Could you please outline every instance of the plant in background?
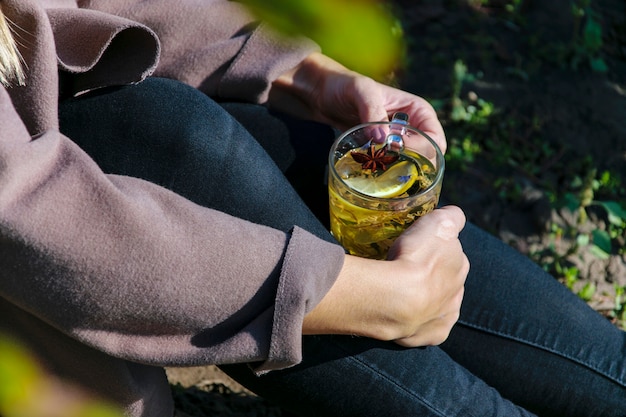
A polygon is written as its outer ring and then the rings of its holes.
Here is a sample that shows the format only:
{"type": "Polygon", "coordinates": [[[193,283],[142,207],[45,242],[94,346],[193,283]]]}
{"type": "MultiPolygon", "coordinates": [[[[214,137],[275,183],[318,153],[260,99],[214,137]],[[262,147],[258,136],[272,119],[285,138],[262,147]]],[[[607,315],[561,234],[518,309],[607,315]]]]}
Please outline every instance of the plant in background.
{"type": "Polygon", "coordinates": [[[560,262],[555,262],[555,270],[558,276],[562,276],[563,282],[567,288],[573,291],[575,284],[579,281],[580,277],[580,271],[577,267],[573,266],[562,266],[560,262]]]}
{"type": "Polygon", "coordinates": [[[570,256],[577,253],[580,247],[581,243],[578,238],[578,230],[574,228],[551,223],[550,228],[549,236],[552,243],[540,252],[532,252],[528,255],[536,263],[566,286],[566,287],[575,293],[575,287],[581,277],[579,268],[571,263],[568,259],[570,256]],[[571,243],[567,245],[563,245],[564,240],[571,243]],[[557,251],[557,241],[560,245],[557,251]]]}
{"type": "Polygon", "coordinates": [[[615,289],[615,300],[614,302],[615,306],[608,316],[614,323],[623,329],[626,329],[626,286],[620,286],[616,284],[614,287],[615,289]]]}
{"type": "Polygon", "coordinates": [[[577,0],[572,3],[572,14],[574,18],[574,30],[570,47],[571,53],[571,64],[574,69],[577,69],[581,62],[588,62],[593,71],[600,72],[605,72],[609,69],[601,56],[601,52],[603,44],[602,33],[602,27],[597,14],[591,9],[591,0],[577,0]]]}
{"type": "Polygon", "coordinates": [[[481,98],[474,92],[469,92],[466,100],[461,97],[464,83],[475,81],[478,77],[468,72],[466,64],[461,60],[457,60],[454,64],[452,74],[452,93],[450,99],[450,120],[454,122],[466,122],[472,126],[487,126],[492,115],[496,112],[493,103],[487,101],[481,98]]]}
{"type": "Polygon", "coordinates": [[[585,284],[577,293],[578,297],[587,302],[591,301],[596,292],[596,285],[592,282],[591,281],[586,283],[585,284]]]}
{"type": "Polygon", "coordinates": [[[471,136],[467,136],[462,139],[459,139],[455,137],[450,138],[450,142],[445,156],[446,162],[449,166],[451,168],[459,169],[464,171],[467,170],[470,165],[474,163],[476,157],[481,151],[480,145],[472,140],[471,136]]]}
{"type": "Polygon", "coordinates": [[[522,11],[526,3],[524,0],[510,0],[503,6],[506,12],[507,26],[516,29],[525,25],[526,21],[524,15],[522,11]]]}
{"type": "Polygon", "coordinates": [[[469,94],[469,101],[463,99],[461,96],[464,83],[474,81],[477,77],[467,71],[467,66],[461,59],[454,62],[452,77],[452,92],[450,104],[451,108],[450,113],[450,119],[455,122],[468,122],[471,124],[476,124],[485,125],[494,111],[493,104],[480,98],[474,93],[469,94]]]}
{"type": "Polygon", "coordinates": [[[571,211],[578,214],[578,220],[581,224],[588,221],[588,211],[593,208],[600,209],[606,217],[606,229],[595,229],[589,234],[590,251],[599,258],[606,259],[613,251],[613,241],[619,252],[624,254],[624,239],[626,235],[626,209],[623,205],[616,201],[597,200],[595,195],[605,187],[612,192],[619,187],[619,178],[606,171],[597,178],[597,170],[592,168],[583,179],[576,178],[572,186],[579,189],[579,193],[566,193],[565,198],[565,206],[571,211]]]}
{"type": "Polygon", "coordinates": [[[446,162],[450,167],[465,170],[471,165],[482,151],[482,146],[474,137],[488,127],[491,116],[496,112],[493,104],[480,98],[475,93],[469,92],[467,101],[461,97],[464,83],[473,81],[477,78],[468,72],[465,63],[461,60],[457,60],[454,64],[451,78],[452,92],[449,103],[449,120],[461,129],[450,129],[449,145],[446,155],[446,162]],[[456,132],[462,132],[462,138],[455,136],[456,132]]]}
{"type": "Polygon", "coordinates": [[[452,75],[452,85],[451,108],[450,116],[453,121],[465,120],[465,110],[461,96],[462,89],[464,82],[468,79],[467,71],[467,67],[462,60],[458,60],[454,63],[452,75]]]}

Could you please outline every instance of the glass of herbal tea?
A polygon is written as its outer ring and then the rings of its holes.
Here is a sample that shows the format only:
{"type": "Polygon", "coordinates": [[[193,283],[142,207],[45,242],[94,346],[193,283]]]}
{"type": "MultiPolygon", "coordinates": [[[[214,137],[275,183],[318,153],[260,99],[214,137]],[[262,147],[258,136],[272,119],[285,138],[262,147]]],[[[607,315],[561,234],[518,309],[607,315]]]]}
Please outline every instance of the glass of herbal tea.
{"type": "Polygon", "coordinates": [[[329,200],[331,233],[350,254],[375,259],[386,259],[388,251],[396,238],[419,217],[431,211],[437,206],[442,185],[445,164],[442,152],[436,143],[423,132],[409,125],[407,114],[397,112],[390,122],[374,122],[358,125],[341,134],[332,146],[329,156],[329,200]]]}

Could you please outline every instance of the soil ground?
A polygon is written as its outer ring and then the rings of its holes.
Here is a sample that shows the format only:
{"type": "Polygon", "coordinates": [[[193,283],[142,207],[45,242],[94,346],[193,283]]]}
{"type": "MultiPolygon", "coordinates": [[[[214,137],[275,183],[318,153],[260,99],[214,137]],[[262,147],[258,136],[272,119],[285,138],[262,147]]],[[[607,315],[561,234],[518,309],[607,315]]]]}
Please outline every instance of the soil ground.
{"type": "MultiPolygon", "coordinates": [[[[448,102],[453,94],[453,66],[458,59],[467,65],[467,75],[459,94],[460,98],[469,102],[481,99],[490,102],[499,113],[500,126],[489,125],[491,129],[500,129],[500,138],[492,132],[482,131],[484,146],[506,140],[513,151],[507,158],[516,159],[506,166],[495,162],[494,154],[480,155],[463,169],[449,169],[446,173],[443,196],[462,207],[470,220],[543,264],[555,260],[548,257],[563,256],[562,262],[579,270],[575,291],[592,282],[596,289],[589,304],[603,313],[614,308],[615,285],[626,286],[626,258],[623,254],[624,235],[615,240],[618,246],[607,259],[599,259],[591,249],[575,247],[580,234],[607,227],[606,220],[592,211],[589,221],[581,223],[577,213],[563,208],[553,201],[554,196],[562,197],[576,179],[607,170],[621,180],[621,190],[609,195],[595,195],[596,199],[608,198],[626,205],[626,4],[621,0],[592,0],[594,18],[603,28],[602,44],[595,53],[583,50],[586,42],[573,34],[582,32],[583,17],[577,31],[570,0],[522,1],[519,9],[512,13],[505,9],[511,1],[489,1],[490,7],[473,7],[466,1],[430,1],[396,0],[402,11],[403,26],[410,40],[409,70],[401,76],[401,87],[436,101],[448,102]],[[601,56],[607,67],[605,72],[594,72],[589,64],[591,55],[601,56]],[[575,231],[572,236],[556,236],[555,229],[575,231]],[[574,48],[579,52],[579,56],[571,56],[574,48]],[[529,161],[535,166],[534,170],[528,168],[529,161]],[[508,133],[503,139],[501,129],[508,133]]],[[[454,123],[446,116],[444,107],[443,119],[447,129],[449,142],[461,138],[467,125],[454,123]]]]}
{"type": "MultiPolygon", "coordinates": [[[[462,207],[471,221],[496,235],[522,252],[547,265],[558,256],[564,264],[575,267],[579,273],[571,289],[578,291],[591,283],[597,288],[588,298],[592,307],[606,315],[615,309],[615,286],[626,287],[626,257],[623,253],[624,235],[616,238],[618,247],[606,260],[577,246],[577,235],[559,234],[554,230],[577,230],[578,234],[607,226],[605,216],[591,210],[588,221],[581,224],[576,213],[559,207],[552,199],[579,177],[595,168],[599,172],[608,170],[621,180],[621,190],[608,196],[626,206],[626,78],[626,3],[622,0],[595,0],[591,2],[595,18],[602,26],[602,43],[594,50],[583,39],[575,37],[576,21],[572,13],[573,0],[523,0],[513,12],[506,8],[515,1],[488,1],[489,7],[476,6],[481,1],[441,0],[393,0],[409,44],[407,69],[397,76],[400,87],[438,103],[449,140],[462,139],[464,126],[449,119],[450,101],[455,94],[453,71],[455,63],[461,59],[468,69],[457,98],[467,103],[487,101],[499,112],[500,124],[511,133],[505,138],[512,153],[507,164],[494,163],[492,155],[478,156],[458,169],[449,166],[444,184],[443,198],[462,207]],[[606,72],[595,72],[590,65],[590,58],[600,56],[608,68],[606,72]],[[527,169],[529,159],[535,171],[527,169]]],[[[184,369],[167,369],[172,383],[180,383],[176,396],[188,412],[200,417],[211,415],[230,416],[284,416],[288,414],[252,396],[213,367],[184,369]],[[201,410],[193,401],[208,403],[213,411],[201,410]]],[[[502,139],[489,137],[488,144],[502,139]]]]}

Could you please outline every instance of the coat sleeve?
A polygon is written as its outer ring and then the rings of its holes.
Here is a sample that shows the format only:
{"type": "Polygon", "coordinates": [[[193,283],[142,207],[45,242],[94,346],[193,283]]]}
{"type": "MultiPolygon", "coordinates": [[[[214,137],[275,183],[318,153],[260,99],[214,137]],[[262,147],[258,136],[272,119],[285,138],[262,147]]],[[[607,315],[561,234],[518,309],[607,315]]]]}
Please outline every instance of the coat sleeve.
{"type": "Polygon", "coordinates": [[[293,365],[300,360],[301,327],[303,316],[316,305],[333,283],[342,265],[344,254],[339,246],[326,243],[297,228],[287,234],[198,206],[167,190],[138,179],[103,174],[88,156],[56,130],[48,130],[32,138],[14,108],[5,89],[0,89],[0,297],[26,312],[89,345],[117,357],[159,366],[258,361],[260,371],[293,365]]]}
{"type": "Polygon", "coordinates": [[[262,103],[266,101],[271,82],[284,72],[294,67],[310,53],[320,48],[308,39],[287,39],[276,34],[264,24],[259,24],[239,2],[224,0],[181,0],[174,2],[167,0],[84,0],[78,2],[80,7],[107,12],[144,24],[156,33],[161,43],[161,60],[154,75],[177,79],[199,89],[213,97],[262,103]]]}

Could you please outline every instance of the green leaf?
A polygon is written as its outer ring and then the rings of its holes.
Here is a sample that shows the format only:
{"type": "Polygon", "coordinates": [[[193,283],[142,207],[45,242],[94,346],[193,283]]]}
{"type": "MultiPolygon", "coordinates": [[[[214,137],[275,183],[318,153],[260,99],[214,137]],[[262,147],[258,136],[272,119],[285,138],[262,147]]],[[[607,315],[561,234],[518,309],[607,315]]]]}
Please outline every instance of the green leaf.
{"type": "Polygon", "coordinates": [[[404,48],[402,32],[399,22],[389,11],[374,0],[240,0],[258,17],[272,26],[278,31],[289,36],[303,35],[317,42],[322,47],[322,52],[353,70],[376,79],[383,79],[400,66],[404,56],[404,48]]]}
{"type": "Polygon", "coordinates": [[[597,229],[597,230],[592,231],[593,244],[600,249],[606,253],[610,255],[612,248],[610,235],[606,231],[597,229]]]}
{"type": "Polygon", "coordinates": [[[14,341],[5,336],[0,333],[0,374],[0,414],[5,414],[27,401],[30,395],[29,388],[33,386],[40,377],[39,370],[30,356],[25,352],[23,348],[14,341]]]}
{"type": "Polygon", "coordinates": [[[587,301],[591,300],[596,291],[596,287],[594,283],[592,282],[588,282],[578,293],[579,297],[584,300],[587,301]]]}
{"type": "Polygon", "coordinates": [[[580,208],[581,206],[581,202],[579,198],[575,195],[571,193],[567,193],[564,197],[563,205],[569,210],[569,211],[574,212],[580,208]]]}
{"type": "Polygon", "coordinates": [[[595,245],[591,245],[589,249],[590,253],[599,259],[605,260],[609,259],[610,255],[605,251],[599,247],[595,245]]]}
{"type": "Polygon", "coordinates": [[[612,201],[594,201],[594,204],[600,205],[607,211],[608,217],[609,222],[617,226],[621,226],[623,222],[626,222],[626,210],[621,205],[616,202],[612,201]]]}
{"type": "Polygon", "coordinates": [[[585,45],[587,49],[593,52],[597,51],[601,48],[602,44],[602,27],[598,21],[594,17],[589,16],[586,22],[583,33],[585,45]]]}
{"type": "Polygon", "coordinates": [[[594,57],[590,58],[590,65],[593,71],[601,73],[604,73],[608,71],[608,67],[603,59],[598,57],[594,57]]]}
{"type": "Polygon", "coordinates": [[[590,239],[588,235],[584,234],[580,234],[579,236],[578,234],[576,241],[578,245],[582,247],[585,246],[586,246],[590,243],[590,239]]]}

